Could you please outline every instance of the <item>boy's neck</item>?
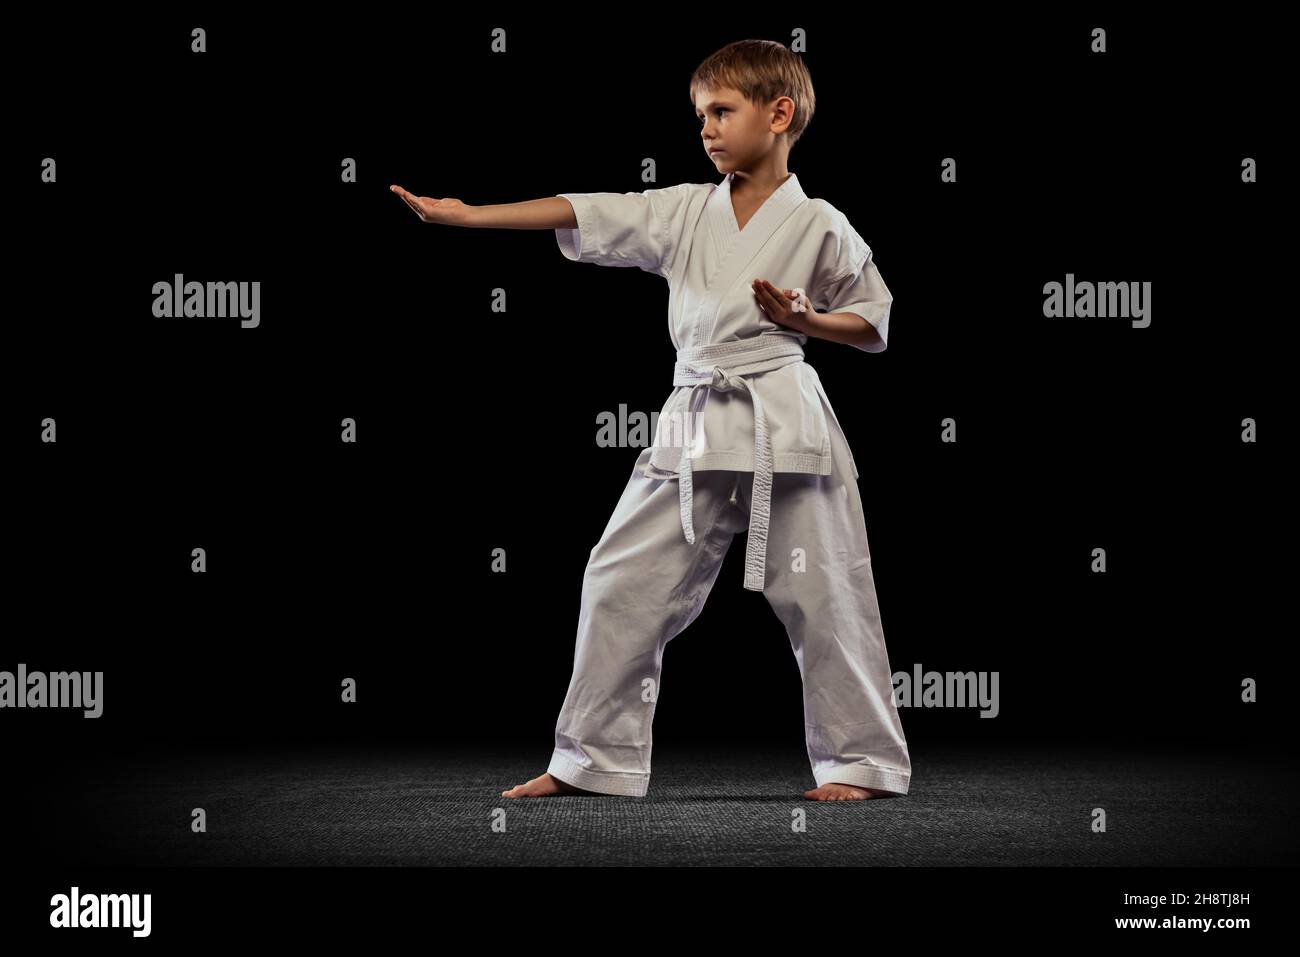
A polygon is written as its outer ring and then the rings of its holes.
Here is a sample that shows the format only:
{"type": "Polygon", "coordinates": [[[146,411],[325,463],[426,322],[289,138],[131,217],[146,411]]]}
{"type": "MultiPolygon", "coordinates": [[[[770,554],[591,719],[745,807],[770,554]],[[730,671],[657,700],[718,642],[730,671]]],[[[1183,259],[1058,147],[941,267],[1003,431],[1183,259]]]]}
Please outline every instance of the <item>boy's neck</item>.
{"type": "Polygon", "coordinates": [[[736,171],[731,172],[731,194],[733,198],[749,199],[769,196],[793,175],[782,166],[780,170],[759,170],[747,173],[736,171]]]}

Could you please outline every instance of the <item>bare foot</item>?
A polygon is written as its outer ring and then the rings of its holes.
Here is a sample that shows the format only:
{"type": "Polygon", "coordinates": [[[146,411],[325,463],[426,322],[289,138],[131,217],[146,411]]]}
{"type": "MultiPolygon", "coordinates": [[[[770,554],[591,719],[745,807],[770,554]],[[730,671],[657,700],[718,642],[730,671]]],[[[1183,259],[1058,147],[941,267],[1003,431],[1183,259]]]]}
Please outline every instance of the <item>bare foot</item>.
{"type": "Polygon", "coordinates": [[[806,798],[812,800],[860,800],[890,796],[895,792],[836,783],[828,783],[803,793],[806,798]]]}
{"type": "Polygon", "coordinates": [[[537,797],[557,795],[595,795],[599,793],[578,788],[560,780],[547,772],[542,775],[506,791],[501,792],[502,796],[513,798],[526,797],[537,797]]]}

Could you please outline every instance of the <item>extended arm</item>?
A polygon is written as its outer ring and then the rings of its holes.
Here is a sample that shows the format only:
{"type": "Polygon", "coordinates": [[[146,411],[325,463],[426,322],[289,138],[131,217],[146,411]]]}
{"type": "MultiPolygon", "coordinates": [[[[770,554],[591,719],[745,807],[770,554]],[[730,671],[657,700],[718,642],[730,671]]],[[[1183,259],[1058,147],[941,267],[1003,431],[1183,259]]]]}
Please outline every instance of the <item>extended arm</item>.
{"type": "Polygon", "coordinates": [[[577,229],[578,223],[572,204],[566,198],[555,196],[515,203],[474,206],[463,203],[459,199],[417,196],[394,184],[390,190],[400,196],[417,214],[425,222],[483,228],[540,229],[577,229]]]}
{"type": "Polygon", "coordinates": [[[482,228],[546,229],[574,229],[579,226],[571,201],[558,196],[514,203],[468,207],[471,211],[467,225],[482,228]]]}

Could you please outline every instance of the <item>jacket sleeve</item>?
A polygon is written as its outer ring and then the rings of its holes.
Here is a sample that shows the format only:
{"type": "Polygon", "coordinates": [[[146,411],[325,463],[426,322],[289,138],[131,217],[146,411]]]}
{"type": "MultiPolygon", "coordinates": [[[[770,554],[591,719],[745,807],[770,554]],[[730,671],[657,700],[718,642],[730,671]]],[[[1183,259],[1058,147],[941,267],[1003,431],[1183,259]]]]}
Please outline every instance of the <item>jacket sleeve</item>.
{"type": "Polygon", "coordinates": [[[888,326],[892,297],[875,264],[871,249],[855,233],[851,233],[850,240],[843,244],[843,253],[837,260],[837,270],[826,280],[820,283],[810,299],[818,312],[850,312],[860,316],[875,328],[881,339],[879,349],[858,345],[853,346],[864,351],[883,351],[887,348],[888,326]]]}
{"type": "Polygon", "coordinates": [[[556,194],[570,201],[578,224],[576,229],[555,229],[556,239],[562,254],[570,260],[619,267],[635,267],[668,278],[675,249],[684,226],[690,184],[680,184],[676,186],[627,193],[607,192],[556,194]]]}

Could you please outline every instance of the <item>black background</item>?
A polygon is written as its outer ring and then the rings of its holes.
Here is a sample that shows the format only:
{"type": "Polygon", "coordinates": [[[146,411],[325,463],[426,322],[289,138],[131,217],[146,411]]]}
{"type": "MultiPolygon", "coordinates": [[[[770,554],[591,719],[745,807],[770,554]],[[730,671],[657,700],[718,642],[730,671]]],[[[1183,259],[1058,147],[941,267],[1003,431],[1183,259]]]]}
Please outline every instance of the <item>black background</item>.
{"type": "MultiPolygon", "coordinates": [[[[703,152],[687,85],[694,66],[727,41],[806,30],[818,110],[788,162],[806,192],[840,208],[870,245],[894,299],[888,351],[874,355],[819,339],[807,345],[856,457],[892,670],[999,671],[1001,711],[904,709],[909,743],[1084,743],[1102,750],[1136,740],[1234,753],[1290,743],[1294,650],[1280,600],[1290,574],[1284,463],[1292,426],[1281,405],[1291,366],[1291,318],[1280,302],[1292,224],[1282,208],[1275,30],[1218,22],[1145,24],[1107,15],[1027,19],[988,13],[909,24],[866,15],[846,23],[831,7],[790,19],[646,16],[637,30],[614,30],[608,13],[269,20],[190,12],[147,20],[14,23],[6,203],[11,240],[4,370],[9,618],[0,669],[104,671],[104,717],[40,708],[0,713],[0,732],[28,799],[76,782],[80,767],[143,748],[335,743],[534,749],[542,772],[571,669],[582,573],[640,450],[595,445],[601,411],[657,411],[672,388],[666,283],[643,272],[568,262],[552,233],[424,225],[387,186],[479,204],[722,180],[703,152]],[[1152,324],[1043,318],[1043,284],[1076,281],[1152,282],[1152,324]],[[152,317],[153,282],[261,281],[261,324],[152,317]],[[1088,52],[1094,25],[1108,27],[1108,53],[1088,52]],[[358,444],[338,441],[343,417],[358,420],[358,444]],[[190,53],[192,26],[206,27],[208,53],[190,53]],[[1242,158],[1258,160],[1260,183],[1241,183],[1242,158]],[[358,680],[358,704],[339,702],[344,677],[358,680]],[[190,572],[191,548],[207,549],[207,574],[190,572]],[[340,182],[342,158],[356,158],[359,183],[340,182]],[[39,441],[44,417],[58,420],[58,444],[39,441]],[[58,184],[39,181],[45,156],[58,160],[58,184]],[[939,182],[942,158],[958,160],[957,183],[939,182]],[[1259,703],[1239,701],[1245,677],[1259,681],[1259,703]],[[958,444],[939,441],[943,418],[957,419],[958,444]],[[508,30],[508,53],[490,52],[495,26],[508,30]],[[1258,422],[1259,442],[1240,442],[1243,418],[1258,422]],[[489,310],[495,287],[507,289],[508,313],[489,310]],[[507,550],[508,573],[491,572],[494,548],[507,550]],[[1107,573],[1089,570],[1096,547],[1107,550],[1107,573]],[[644,157],[656,160],[657,181],[639,179],[644,157]]],[[[737,536],[704,613],[667,651],[654,747],[802,747],[802,700],[790,642],[764,598],[741,589],[744,537],[737,536]]]]}

